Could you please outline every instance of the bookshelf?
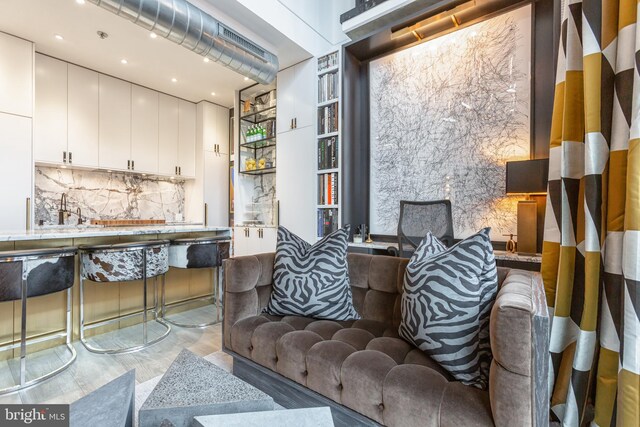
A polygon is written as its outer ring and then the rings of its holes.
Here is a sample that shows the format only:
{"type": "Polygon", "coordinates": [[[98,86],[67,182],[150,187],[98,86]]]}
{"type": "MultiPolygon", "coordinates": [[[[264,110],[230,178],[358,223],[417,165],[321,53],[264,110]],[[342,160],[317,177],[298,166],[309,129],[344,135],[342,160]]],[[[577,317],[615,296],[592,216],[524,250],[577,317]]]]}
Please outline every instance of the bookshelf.
{"type": "Polygon", "coordinates": [[[317,58],[317,102],[316,106],[317,120],[316,144],[317,156],[317,193],[316,204],[317,226],[317,237],[321,238],[340,227],[341,209],[341,195],[342,191],[340,178],[341,170],[341,76],[341,54],[339,50],[335,50],[317,58]]]}

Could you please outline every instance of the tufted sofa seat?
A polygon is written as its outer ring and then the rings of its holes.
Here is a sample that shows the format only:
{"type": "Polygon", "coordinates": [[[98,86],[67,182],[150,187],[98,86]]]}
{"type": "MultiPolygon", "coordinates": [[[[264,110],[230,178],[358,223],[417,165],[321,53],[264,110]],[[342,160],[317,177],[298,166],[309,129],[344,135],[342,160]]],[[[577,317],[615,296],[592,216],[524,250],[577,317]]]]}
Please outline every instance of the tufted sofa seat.
{"type": "Polygon", "coordinates": [[[395,426],[480,426],[535,425],[533,394],[534,390],[531,335],[534,306],[532,284],[540,285],[535,273],[499,268],[499,278],[501,286],[491,319],[492,347],[494,353],[489,392],[459,383],[423,352],[399,337],[397,332],[400,321],[400,303],[406,259],[358,254],[348,254],[349,270],[355,306],[363,318],[355,321],[333,321],[291,316],[279,317],[261,313],[270,296],[274,253],[228,259],[225,265],[225,287],[223,336],[225,349],[236,357],[264,367],[382,425],[395,426]],[[496,330],[510,336],[505,339],[492,339],[496,330]]]}

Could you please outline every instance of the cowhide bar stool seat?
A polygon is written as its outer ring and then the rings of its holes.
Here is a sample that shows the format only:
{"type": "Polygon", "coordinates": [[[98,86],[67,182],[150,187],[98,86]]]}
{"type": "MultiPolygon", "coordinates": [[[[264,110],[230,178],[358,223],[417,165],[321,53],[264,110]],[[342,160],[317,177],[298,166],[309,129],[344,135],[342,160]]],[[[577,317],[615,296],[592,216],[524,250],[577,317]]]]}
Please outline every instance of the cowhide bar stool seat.
{"type": "Polygon", "coordinates": [[[81,264],[80,279],[80,340],[90,352],[114,354],[131,352],[140,350],[160,341],[168,335],[171,329],[159,316],[158,307],[158,296],[157,277],[160,276],[164,282],[164,276],[168,269],[168,256],[169,240],[155,240],[111,245],[80,246],[79,251],[81,264]],[[84,280],[105,284],[116,282],[143,281],[143,308],[141,312],[118,316],[114,318],[86,325],[84,308],[85,300],[84,280]],[[143,316],[142,326],[143,330],[142,344],[130,346],[122,346],[118,348],[99,348],[89,343],[85,336],[85,331],[136,316],[143,316]],[[148,325],[147,321],[149,310],[153,313],[155,321],[164,327],[164,333],[152,340],[148,340],[148,325]],[[149,308],[147,298],[148,278],[154,278],[154,306],[149,308]]]}
{"type": "Polygon", "coordinates": [[[19,384],[6,388],[0,389],[0,394],[11,393],[37,384],[61,372],[71,365],[76,358],[76,352],[71,343],[72,323],[71,318],[72,296],[71,291],[74,281],[76,248],[67,247],[0,252],[0,302],[21,301],[20,342],[0,347],[0,352],[20,347],[20,373],[19,384]],[[31,298],[50,294],[66,290],[66,313],[65,328],[63,332],[56,332],[35,338],[27,339],[27,300],[31,298]],[[66,348],[71,356],[60,366],[36,378],[26,380],[26,364],[27,346],[33,344],[61,338],[65,339],[66,348]]]}
{"type": "MultiPolygon", "coordinates": [[[[230,246],[229,237],[217,237],[188,238],[172,240],[169,250],[169,267],[184,269],[195,269],[208,268],[213,270],[212,285],[212,294],[196,300],[207,300],[212,299],[216,307],[215,319],[204,323],[184,323],[169,319],[166,315],[167,309],[164,281],[162,292],[162,316],[165,321],[177,326],[191,328],[203,328],[218,323],[221,319],[220,314],[221,310],[220,303],[220,286],[222,274],[222,260],[229,258],[230,246]]],[[[172,307],[195,302],[194,300],[171,304],[172,307]]]]}

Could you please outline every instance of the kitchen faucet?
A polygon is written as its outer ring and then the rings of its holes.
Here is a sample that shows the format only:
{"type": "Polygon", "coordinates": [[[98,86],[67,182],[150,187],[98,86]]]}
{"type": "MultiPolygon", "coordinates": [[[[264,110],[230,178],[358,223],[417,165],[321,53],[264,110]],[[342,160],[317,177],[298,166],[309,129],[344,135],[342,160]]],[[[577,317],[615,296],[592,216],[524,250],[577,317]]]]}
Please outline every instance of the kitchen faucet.
{"type": "Polygon", "coordinates": [[[67,201],[66,194],[62,192],[60,203],[60,207],[58,213],[59,214],[58,225],[64,225],[67,213],[67,201]]]}

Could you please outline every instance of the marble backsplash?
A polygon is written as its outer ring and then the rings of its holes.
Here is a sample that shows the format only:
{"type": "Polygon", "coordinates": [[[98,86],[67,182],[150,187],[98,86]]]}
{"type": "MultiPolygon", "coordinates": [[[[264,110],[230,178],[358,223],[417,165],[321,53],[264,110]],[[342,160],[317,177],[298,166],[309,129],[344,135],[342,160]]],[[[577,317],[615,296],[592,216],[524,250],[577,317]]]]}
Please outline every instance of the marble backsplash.
{"type": "MultiPolygon", "coordinates": [[[[164,219],[169,222],[183,220],[185,208],[185,194],[184,181],[179,181],[115,172],[64,169],[37,166],[35,170],[34,214],[36,225],[58,225],[58,211],[60,207],[61,195],[65,192],[67,199],[67,209],[74,213],[79,207],[87,223],[92,219],[164,219]]],[[[77,224],[77,216],[72,214],[65,222],[70,225],[77,224]]]]}

